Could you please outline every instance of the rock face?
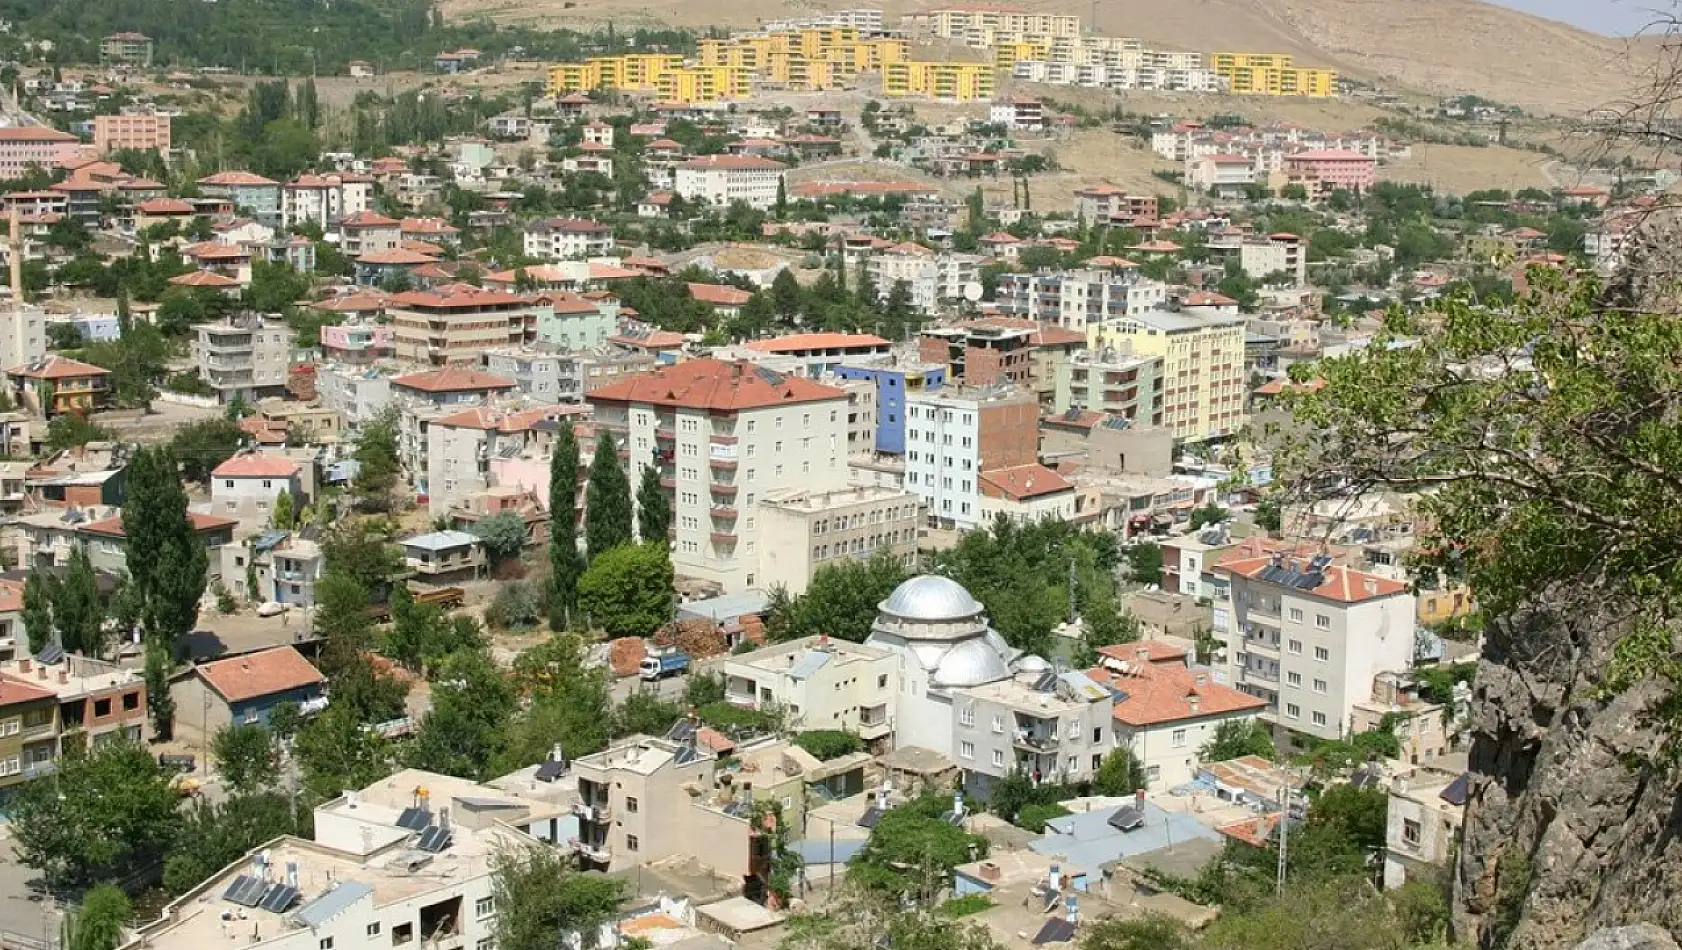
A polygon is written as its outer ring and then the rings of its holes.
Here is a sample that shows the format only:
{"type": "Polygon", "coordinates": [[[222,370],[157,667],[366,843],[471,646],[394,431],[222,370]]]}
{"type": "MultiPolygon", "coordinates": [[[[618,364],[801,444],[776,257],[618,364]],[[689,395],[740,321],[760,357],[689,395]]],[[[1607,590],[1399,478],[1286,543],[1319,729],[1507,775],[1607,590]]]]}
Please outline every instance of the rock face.
{"type": "Polygon", "coordinates": [[[1651,924],[1640,924],[1599,931],[1578,945],[1576,950],[1677,950],[1677,943],[1664,929],[1651,924]]]}
{"type": "MultiPolygon", "coordinates": [[[[1472,786],[1456,877],[1455,928],[1458,939],[1492,950],[1565,950],[1601,930],[1647,921],[1674,932],[1682,928],[1682,780],[1676,772],[1641,763],[1661,747],[1661,735],[1645,721],[1644,711],[1666,694],[1657,681],[1648,681],[1608,700],[1595,695],[1599,678],[1610,661],[1613,646],[1630,625],[1606,599],[1563,593],[1538,599],[1531,608],[1491,621],[1474,697],[1471,753],[1472,786]]],[[[1605,950],[1625,944],[1591,944],[1605,950]]]]}

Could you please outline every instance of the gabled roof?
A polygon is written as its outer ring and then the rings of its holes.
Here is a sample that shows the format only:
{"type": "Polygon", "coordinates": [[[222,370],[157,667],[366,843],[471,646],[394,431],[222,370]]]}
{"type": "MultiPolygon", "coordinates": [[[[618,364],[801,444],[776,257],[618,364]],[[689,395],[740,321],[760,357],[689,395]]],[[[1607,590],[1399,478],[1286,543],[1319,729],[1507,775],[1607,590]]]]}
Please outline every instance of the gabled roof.
{"type": "Polygon", "coordinates": [[[56,379],[108,375],[110,371],[98,366],[57,355],[50,355],[37,362],[18,366],[6,371],[6,375],[34,379],[56,379]]]}
{"type": "Polygon", "coordinates": [[[796,353],[811,350],[838,349],[876,349],[890,346],[890,342],[878,336],[866,334],[830,333],[807,333],[787,335],[769,339],[752,341],[746,344],[748,349],[769,353],[796,353]]]}
{"type": "Polygon", "coordinates": [[[396,219],[387,217],[371,210],[364,209],[339,221],[340,228],[365,228],[369,227],[390,228],[396,228],[401,223],[396,219]]]}
{"type": "Polygon", "coordinates": [[[0,128],[0,142],[48,142],[63,143],[80,141],[77,136],[44,126],[11,126],[0,128]]]}
{"type": "Polygon", "coordinates": [[[196,211],[192,205],[182,200],[174,198],[161,197],[146,200],[136,205],[136,211],[145,215],[185,214],[192,214],[196,211]]]}
{"type": "Polygon", "coordinates": [[[662,368],[606,386],[586,396],[588,402],[621,402],[733,411],[846,398],[846,391],[796,376],[784,376],[749,362],[727,362],[708,358],[687,361],[662,368]]]}
{"type": "Polygon", "coordinates": [[[434,262],[438,259],[435,255],[427,254],[401,248],[394,248],[374,252],[364,253],[356,258],[357,263],[378,266],[416,266],[434,262]]]}
{"type": "Polygon", "coordinates": [[[198,185],[221,186],[250,186],[279,185],[278,182],[248,171],[238,170],[232,170],[211,175],[198,180],[198,185]]]}
{"type": "MultiPolygon", "coordinates": [[[[238,524],[239,520],[189,511],[188,517],[196,533],[204,533],[224,528],[232,528],[238,524]]],[[[122,526],[122,519],[119,515],[81,526],[81,532],[121,538],[125,536],[122,526]]]]}
{"type": "Polygon", "coordinates": [[[39,702],[56,698],[56,694],[10,676],[0,676],[0,708],[27,703],[39,702]]]}
{"type": "Polygon", "coordinates": [[[197,667],[197,673],[228,703],[242,702],[325,683],[325,677],[289,644],[256,653],[212,662],[197,667]]]}
{"type": "Polygon", "coordinates": [[[300,466],[297,462],[287,459],[258,454],[245,454],[232,457],[220,464],[211,473],[214,477],[225,478],[291,478],[299,472],[300,466]]]}
{"type": "Polygon", "coordinates": [[[485,289],[463,284],[453,284],[440,287],[430,291],[413,291],[396,294],[391,300],[392,307],[411,307],[429,309],[451,309],[470,310],[493,306],[528,305],[535,303],[533,298],[492,289],[485,289]]]}
{"type": "Polygon", "coordinates": [[[1023,465],[982,471],[978,477],[981,493],[987,497],[1021,500],[1041,497],[1073,490],[1073,485],[1067,479],[1043,465],[1032,463],[1023,465]]]}
{"type": "Polygon", "coordinates": [[[1113,708],[1112,718],[1129,726],[1150,727],[1214,716],[1242,713],[1258,713],[1266,707],[1266,701],[1212,681],[1206,672],[1173,663],[1140,663],[1128,661],[1126,672],[1103,665],[1086,670],[1087,677],[1122,693],[1113,708]]]}
{"type": "Polygon", "coordinates": [[[752,294],[731,286],[700,283],[687,283],[687,288],[691,296],[696,300],[716,306],[741,306],[751,299],[752,294]]]}
{"type": "Polygon", "coordinates": [[[168,282],[174,286],[199,287],[217,289],[227,289],[242,286],[238,280],[208,271],[201,270],[187,274],[180,275],[170,278],[168,282]]]}
{"type": "Polygon", "coordinates": [[[515,380],[476,370],[457,367],[449,367],[442,369],[410,374],[392,379],[390,385],[426,392],[461,392],[485,390],[512,389],[518,385],[515,380]]]}
{"type": "MultiPolygon", "coordinates": [[[[1314,587],[1294,587],[1299,592],[1343,603],[1358,603],[1405,592],[1408,586],[1402,582],[1333,564],[1324,567],[1321,571],[1322,581],[1314,587]]],[[[1266,556],[1222,562],[1216,569],[1255,579],[1261,579],[1261,575],[1274,565],[1274,559],[1266,556]]]]}

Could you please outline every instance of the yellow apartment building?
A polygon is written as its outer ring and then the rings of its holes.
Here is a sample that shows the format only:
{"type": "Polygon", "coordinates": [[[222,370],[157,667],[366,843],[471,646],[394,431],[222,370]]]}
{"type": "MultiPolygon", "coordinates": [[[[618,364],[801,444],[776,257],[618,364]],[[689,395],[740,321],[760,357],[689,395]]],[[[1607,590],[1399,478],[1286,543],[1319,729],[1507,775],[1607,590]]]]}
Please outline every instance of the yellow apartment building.
{"type": "Polygon", "coordinates": [[[669,71],[682,68],[683,58],[675,54],[628,54],[620,56],[593,57],[581,63],[562,63],[551,66],[546,90],[550,95],[603,88],[627,91],[647,91],[656,89],[662,76],[669,71]]]}
{"type": "Polygon", "coordinates": [[[1259,95],[1329,98],[1337,96],[1337,72],[1332,69],[1296,66],[1291,55],[1276,54],[1219,52],[1208,55],[1209,68],[1228,81],[1230,91],[1236,95],[1259,95]]]}
{"type": "Polygon", "coordinates": [[[689,104],[746,98],[750,94],[751,86],[750,76],[746,71],[727,67],[679,67],[662,73],[657,82],[657,93],[662,101],[689,104]]]}
{"type": "Polygon", "coordinates": [[[1183,312],[1149,311],[1087,326],[1092,349],[1111,347],[1138,357],[1162,357],[1162,425],[1181,441],[1203,441],[1235,435],[1243,427],[1246,390],[1245,361],[1245,320],[1237,315],[1198,315],[1183,312]]]}
{"type": "Polygon", "coordinates": [[[988,63],[912,61],[885,65],[883,72],[883,94],[887,96],[920,96],[953,101],[972,101],[991,99],[994,93],[996,72],[993,65],[988,63]]]}
{"type": "Polygon", "coordinates": [[[1002,73],[1010,73],[1018,61],[1046,61],[1050,54],[1050,46],[1046,43],[1030,41],[998,43],[994,48],[994,63],[997,70],[1002,73]]]}

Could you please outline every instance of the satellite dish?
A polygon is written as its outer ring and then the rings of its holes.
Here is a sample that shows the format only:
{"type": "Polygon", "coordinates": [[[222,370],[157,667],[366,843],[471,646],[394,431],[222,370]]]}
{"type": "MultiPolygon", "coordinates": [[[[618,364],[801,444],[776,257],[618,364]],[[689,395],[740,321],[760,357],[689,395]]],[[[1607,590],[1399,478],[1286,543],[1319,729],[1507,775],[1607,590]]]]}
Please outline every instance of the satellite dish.
{"type": "Polygon", "coordinates": [[[971,281],[964,284],[962,290],[962,295],[965,300],[973,302],[981,301],[983,294],[983,286],[978,282],[971,281]]]}

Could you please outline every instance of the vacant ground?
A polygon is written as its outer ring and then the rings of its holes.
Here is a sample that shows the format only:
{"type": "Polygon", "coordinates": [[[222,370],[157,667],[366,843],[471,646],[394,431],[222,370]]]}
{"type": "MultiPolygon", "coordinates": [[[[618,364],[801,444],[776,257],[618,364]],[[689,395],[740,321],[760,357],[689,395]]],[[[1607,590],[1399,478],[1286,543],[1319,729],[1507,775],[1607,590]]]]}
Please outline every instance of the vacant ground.
{"type": "Polygon", "coordinates": [[[1539,153],[1497,146],[1482,147],[1418,144],[1412,145],[1412,156],[1407,160],[1380,166],[1379,173],[1381,179],[1430,185],[1440,191],[1463,194],[1474,190],[1496,188],[1514,191],[1528,187],[1546,188],[1576,183],[1577,173],[1539,153]]]}

